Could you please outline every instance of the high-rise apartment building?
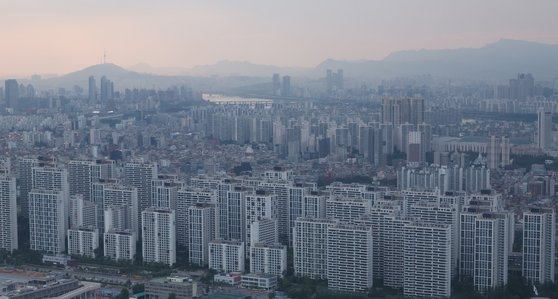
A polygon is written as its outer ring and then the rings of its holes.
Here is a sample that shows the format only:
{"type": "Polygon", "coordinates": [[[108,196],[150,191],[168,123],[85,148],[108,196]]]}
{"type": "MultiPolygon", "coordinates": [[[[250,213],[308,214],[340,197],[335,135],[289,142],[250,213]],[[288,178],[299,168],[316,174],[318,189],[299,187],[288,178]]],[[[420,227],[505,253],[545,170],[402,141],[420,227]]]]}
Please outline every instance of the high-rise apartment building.
{"type": "Polygon", "coordinates": [[[97,254],[97,250],[99,247],[99,236],[98,229],[93,227],[79,227],[81,228],[69,229],[67,239],[68,249],[68,255],[75,255],[88,257],[95,258],[97,254]]]}
{"type": "Polygon", "coordinates": [[[451,290],[451,225],[437,224],[421,222],[413,222],[406,225],[404,229],[404,260],[403,275],[404,279],[403,288],[405,296],[411,298],[445,298],[450,296],[451,290]]]}
{"type": "Polygon", "coordinates": [[[295,220],[295,226],[293,230],[293,238],[294,270],[295,276],[307,277],[313,279],[327,279],[327,249],[327,234],[328,228],[336,224],[336,221],[329,219],[324,219],[302,218],[295,220]]]}
{"type": "Polygon", "coordinates": [[[129,208],[130,216],[126,218],[126,229],[132,229],[138,236],[140,233],[140,224],[141,218],[137,217],[139,210],[139,204],[138,200],[139,194],[138,189],[134,187],[121,185],[111,180],[107,183],[102,181],[92,184],[92,201],[96,204],[98,211],[98,226],[100,230],[105,231],[105,210],[111,207],[119,207],[124,206],[129,208]]]}
{"type": "Polygon", "coordinates": [[[381,224],[381,234],[383,265],[383,271],[384,285],[393,288],[404,288],[404,275],[401,275],[405,265],[404,254],[404,229],[407,224],[411,223],[411,220],[403,217],[401,215],[394,214],[383,217],[381,224]]]}
{"type": "Polygon", "coordinates": [[[548,208],[531,208],[523,214],[523,265],[522,269],[523,277],[533,283],[543,284],[549,282],[554,282],[555,276],[555,236],[556,232],[555,213],[554,209],[548,208]]]}
{"type": "Polygon", "coordinates": [[[30,249],[33,250],[56,254],[66,251],[66,241],[65,239],[67,227],[67,214],[66,203],[67,199],[65,194],[60,190],[32,189],[29,193],[29,218],[30,240],[30,249]]]}
{"type": "Polygon", "coordinates": [[[350,199],[352,198],[330,197],[326,202],[326,212],[327,218],[340,220],[338,221],[343,222],[350,222],[354,220],[359,219],[363,215],[369,213],[372,203],[366,200],[358,198],[350,199]]]}
{"type": "Polygon", "coordinates": [[[5,250],[9,252],[18,249],[17,213],[16,192],[16,179],[17,178],[2,174],[0,177],[0,224],[1,222],[0,231],[0,250],[5,250]]]}
{"type": "Polygon", "coordinates": [[[245,268],[245,242],[220,240],[215,240],[209,243],[209,268],[228,273],[229,272],[244,272],[245,268]]]}
{"type": "Polygon", "coordinates": [[[416,97],[418,98],[404,98],[398,99],[384,98],[382,108],[382,123],[391,123],[395,125],[398,125],[407,123],[415,125],[422,124],[424,121],[424,99],[416,97]]]}
{"type": "MultiPolygon", "coordinates": [[[[195,188],[182,188],[177,191],[176,224],[176,229],[177,245],[185,248],[189,246],[189,223],[188,221],[189,213],[188,209],[197,203],[204,203],[217,202],[216,197],[216,191],[212,190],[195,188]]],[[[215,220],[216,230],[214,231],[218,232],[219,218],[215,220]]]]}
{"type": "Polygon", "coordinates": [[[137,188],[138,206],[138,219],[141,218],[141,212],[146,209],[154,206],[151,199],[152,191],[152,186],[151,184],[152,180],[156,179],[158,170],[157,165],[153,163],[126,163],[124,167],[124,185],[131,186],[137,188]]]}
{"type": "Polygon", "coordinates": [[[114,260],[122,260],[133,261],[136,255],[136,233],[131,230],[110,229],[104,233],[104,256],[114,260]]]}
{"type": "Polygon", "coordinates": [[[83,199],[83,195],[72,195],[69,199],[69,206],[70,204],[69,213],[70,223],[69,227],[72,229],[76,229],[80,227],[97,227],[97,209],[96,205],[92,202],[83,199]]]}
{"type": "Polygon", "coordinates": [[[176,262],[175,215],[175,211],[167,208],[148,208],[142,212],[142,250],[143,262],[148,263],[153,262],[166,264],[171,266],[176,262]]]}
{"type": "Polygon", "coordinates": [[[411,206],[410,213],[409,213],[412,218],[419,219],[425,223],[429,223],[448,226],[450,229],[450,239],[451,243],[449,247],[451,250],[451,277],[455,277],[458,272],[459,244],[459,209],[457,204],[452,205],[447,204],[419,203],[411,206]]]}
{"type": "Polygon", "coordinates": [[[81,194],[85,200],[92,201],[92,184],[102,180],[108,180],[116,177],[114,160],[96,160],[92,161],[86,160],[75,160],[68,163],[69,185],[70,195],[74,195],[81,194]]]}
{"type": "Polygon", "coordinates": [[[278,202],[276,193],[275,195],[267,191],[258,190],[253,193],[245,196],[245,209],[244,216],[245,220],[244,222],[246,226],[245,229],[246,235],[244,239],[246,243],[246,251],[249,251],[251,236],[251,226],[253,222],[259,221],[264,219],[277,220],[278,213],[277,204],[278,202]]]}
{"type": "Polygon", "coordinates": [[[328,288],[335,290],[358,292],[364,291],[373,286],[373,260],[372,237],[372,228],[364,225],[337,224],[327,228],[327,272],[328,288]]]}
{"type": "Polygon", "coordinates": [[[159,175],[156,180],[152,180],[151,184],[152,196],[151,194],[152,202],[153,206],[158,207],[164,207],[176,210],[177,206],[177,201],[178,191],[183,186],[182,182],[178,181],[177,176],[159,175]]]}
{"type": "Polygon", "coordinates": [[[215,239],[216,228],[215,224],[216,218],[215,210],[216,211],[215,205],[211,203],[198,203],[188,208],[189,236],[189,246],[188,244],[189,262],[192,264],[203,266],[207,265],[209,261],[209,242],[215,239]]]}
{"type": "Polygon", "coordinates": [[[510,230],[513,230],[510,219],[513,218],[510,213],[498,212],[492,212],[488,207],[479,207],[469,206],[464,208],[460,216],[460,251],[459,255],[460,259],[460,278],[466,280],[470,280],[473,284],[476,290],[483,292],[507,284],[508,270],[508,258],[511,244],[510,239],[510,230]]]}
{"type": "Polygon", "coordinates": [[[279,244],[272,244],[254,243],[250,248],[250,272],[255,273],[264,273],[276,275],[282,277],[287,270],[287,246],[279,244]]]}

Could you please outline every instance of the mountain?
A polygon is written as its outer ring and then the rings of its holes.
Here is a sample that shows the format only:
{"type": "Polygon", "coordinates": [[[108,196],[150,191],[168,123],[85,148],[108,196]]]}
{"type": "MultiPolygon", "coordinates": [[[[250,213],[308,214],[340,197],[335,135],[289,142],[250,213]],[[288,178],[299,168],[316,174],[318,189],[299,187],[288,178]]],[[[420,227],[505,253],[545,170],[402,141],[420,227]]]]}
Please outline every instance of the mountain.
{"type": "Polygon", "coordinates": [[[187,76],[169,76],[141,73],[127,70],[117,65],[110,63],[104,63],[91,66],[75,72],[69,73],[65,75],[41,80],[32,83],[39,87],[60,87],[71,88],[76,85],[87,88],[88,84],[88,80],[90,76],[95,76],[97,87],[100,87],[100,78],[104,76],[113,81],[118,88],[145,87],[150,88],[156,86],[161,87],[165,87],[190,83],[192,78],[187,76]]]}
{"type": "MultiPolygon", "coordinates": [[[[440,78],[476,80],[494,80],[501,81],[514,77],[516,73],[532,73],[536,80],[552,80],[558,78],[558,45],[512,40],[501,40],[478,48],[467,48],[432,50],[417,50],[397,51],[380,60],[356,60],[352,61],[328,59],[313,68],[291,67],[282,67],[224,60],[212,65],[197,66],[191,69],[176,67],[157,68],[144,64],[135,65],[128,70],[111,63],[94,65],[62,76],[47,78],[31,82],[38,88],[56,88],[60,87],[71,88],[76,85],[87,88],[89,76],[95,76],[98,85],[101,77],[105,76],[115,82],[118,89],[131,87],[146,88],[158,87],[163,88],[175,85],[190,85],[209,91],[217,91],[229,88],[240,88],[246,86],[258,86],[270,83],[272,74],[277,73],[302,78],[324,78],[327,69],[343,69],[346,78],[361,79],[380,79],[394,77],[423,75],[427,74],[440,78]]],[[[23,83],[31,81],[22,79],[23,83]]]]}
{"type": "Polygon", "coordinates": [[[466,79],[501,80],[511,78],[514,74],[522,72],[531,73],[539,80],[558,78],[558,45],[504,39],[479,48],[468,48],[433,50],[423,50],[400,51],[392,53],[382,60],[369,60],[353,61],[327,60],[318,65],[315,71],[323,74],[328,69],[344,69],[344,73],[349,77],[381,78],[385,77],[429,74],[438,77],[466,79]]]}
{"type": "Polygon", "coordinates": [[[281,67],[270,65],[265,65],[255,64],[244,61],[234,61],[224,60],[212,65],[207,65],[197,66],[188,71],[189,74],[195,76],[213,76],[217,75],[222,76],[238,76],[261,77],[271,77],[273,73],[279,73],[285,75],[297,76],[308,73],[309,69],[298,67],[281,67]]]}

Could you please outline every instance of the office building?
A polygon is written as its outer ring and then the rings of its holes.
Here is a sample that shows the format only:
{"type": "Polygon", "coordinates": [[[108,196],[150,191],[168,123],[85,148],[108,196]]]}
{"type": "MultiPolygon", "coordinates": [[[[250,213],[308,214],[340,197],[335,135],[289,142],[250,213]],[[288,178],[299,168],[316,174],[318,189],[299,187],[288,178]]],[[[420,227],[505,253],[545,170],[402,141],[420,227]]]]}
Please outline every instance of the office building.
{"type": "Polygon", "coordinates": [[[5,95],[4,100],[5,98],[6,106],[7,108],[16,109],[18,108],[18,103],[20,95],[19,94],[19,85],[16,79],[10,79],[9,80],[5,80],[5,90],[4,88],[5,95]]]}
{"type": "Polygon", "coordinates": [[[110,100],[114,100],[114,83],[110,80],[104,76],[102,76],[100,80],[100,99],[101,103],[106,103],[110,100]]]}
{"type": "Polygon", "coordinates": [[[552,113],[547,111],[542,107],[537,110],[537,140],[536,144],[540,149],[544,150],[548,150],[552,143],[552,133],[553,129],[552,118],[552,113]]]}
{"type": "Polygon", "coordinates": [[[97,89],[96,85],[95,78],[94,76],[90,76],[88,79],[88,98],[89,104],[92,104],[97,102],[97,89]]]}
{"type": "Polygon", "coordinates": [[[338,224],[327,228],[327,272],[328,288],[335,290],[355,292],[367,291],[373,284],[373,260],[372,237],[372,227],[363,225],[338,224]]]}
{"type": "Polygon", "coordinates": [[[142,253],[144,263],[160,263],[172,266],[176,261],[175,216],[175,211],[167,208],[148,208],[142,212],[142,253]]]}
{"type": "Polygon", "coordinates": [[[191,281],[193,280],[187,277],[174,276],[169,277],[154,278],[146,282],[145,287],[145,297],[150,299],[153,298],[165,299],[166,298],[172,298],[172,294],[177,299],[185,299],[198,298],[197,283],[191,281]]]}
{"type": "Polygon", "coordinates": [[[523,265],[522,269],[523,277],[532,283],[541,284],[555,281],[555,239],[556,232],[555,213],[554,209],[548,208],[534,208],[534,207],[523,213],[523,265]]]}
{"type": "Polygon", "coordinates": [[[0,175],[0,223],[2,224],[0,227],[0,250],[5,250],[9,252],[18,249],[18,235],[17,222],[16,183],[16,178],[5,175],[0,175]]]}

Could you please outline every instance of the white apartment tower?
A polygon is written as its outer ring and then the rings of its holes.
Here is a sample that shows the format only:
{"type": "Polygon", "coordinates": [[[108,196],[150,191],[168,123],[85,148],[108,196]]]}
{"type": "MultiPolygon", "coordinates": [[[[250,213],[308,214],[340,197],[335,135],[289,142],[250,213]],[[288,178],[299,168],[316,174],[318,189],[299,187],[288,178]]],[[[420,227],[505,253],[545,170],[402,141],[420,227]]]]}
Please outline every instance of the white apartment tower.
{"type": "Polygon", "coordinates": [[[70,229],[81,227],[97,227],[97,206],[93,203],[89,201],[85,200],[81,194],[77,195],[71,195],[69,200],[70,204],[70,212],[69,216],[70,220],[70,229]]]}
{"type": "MultiPolygon", "coordinates": [[[[324,193],[320,193],[317,191],[313,191],[304,196],[302,200],[302,213],[301,217],[310,218],[326,218],[327,202],[328,194],[324,193]]],[[[293,226],[294,228],[294,221],[293,226]]]]}
{"type": "Polygon", "coordinates": [[[176,262],[176,250],[175,227],[175,211],[167,208],[148,208],[142,212],[142,244],[143,262],[150,263],[148,262],[162,263],[171,266],[176,262]]]}
{"type": "Polygon", "coordinates": [[[0,223],[2,224],[0,227],[0,248],[9,252],[18,249],[17,219],[16,187],[16,178],[5,175],[0,175],[0,223]]]}
{"type": "Polygon", "coordinates": [[[372,228],[364,225],[341,224],[337,224],[327,228],[327,271],[328,289],[357,292],[368,290],[373,284],[373,261],[372,238],[372,228]]]}
{"type": "Polygon", "coordinates": [[[152,193],[151,197],[153,206],[157,207],[170,208],[176,210],[177,206],[177,202],[178,190],[182,187],[182,183],[178,182],[175,177],[168,178],[160,175],[158,179],[151,181],[151,189],[152,193]]]}
{"type": "Polygon", "coordinates": [[[555,272],[555,236],[556,232],[555,213],[554,209],[548,208],[531,208],[523,214],[523,265],[522,270],[524,278],[533,283],[543,284],[549,282],[554,282],[555,272]]]}
{"type": "Polygon", "coordinates": [[[278,225],[277,220],[273,219],[263,219],[258,221],[253,222],[250,226],[250,244],[260,243],[269,244],[274,244],[278,242],[278,225]]]}
{"type": "Polygon", "coordinates": [[[133,261],[135,257],[136,253],[136,235],[134,231],[128,230],[111,229],[104,233],[104,256],[114,260],[122,260],[133,261]]]}
{"type": "Polygon", "coordinates": [[[264,273],[271,274],[282,277],[287,269],[287,248],[285,245],[277,244],[272,244],[254,243],[250,249],[250,272],[255,273],[264,273]]]}
{"type": "Polygon", "coordinates": [[[404,247],[404,227],[412,221],[399,215],[394,214],[383,217],[381,224],[381,234],[382,250],[384,278],[384,285],[393,288],[403,288],[404,284],[404,276],[400,274],[403,268],[404,270],[404,251],[402,250],[404,247]]]}
{"type": "Polygon", "coordinates": [[[96,251],[99,247],[99,236],[98,229],[94,227],[79,227],[81,228],[69,229],[68,232],[68,254],[73,256],[75,255],[80,256],[84,256],[92,258],[96,258],[96,251]]]}
{"type": "Polygon", "coordinates": [[[293,238],[294,270],[296,276],[307,277],[313,279],[327,279],[327,255],[328,251],[327,244],[327,234],[328,228],[336,224],[336,221],[328,219],[300,218],[295,221],[295,226],[293,229],[293,238]]]}
{"type": "Polygon", "coordinates": [[[338,221],[343,222],[350,222],[354,220],[358,219],[363,215],[369,213],[372,204],[370,201],[358,198],[346,198],[335,197],[329,198],[326,202],[326,212],[327,218],[340,220],[338,221]]]}
{"type": "Polygon", "coordinates": [[[476,290],[483,292],[507,284],[508,264],[508,258],[510,250],[510,231],[513,227],[510,224],[511,214],[502,212],[493,212],[483,207],[465,207],[460,216],[460,277],[464,280],[471,280],[476,290]]]}
{"type": "Polygon", "coordinates": [[[404,262],[403,275],[404,279],[403,288],[405,296],[411,298],[442,298],[449,297],[451,292],[451,248],[452,244],[451,229],[451,225],[420,222],[413,222],[406,225],[404,229],[404,262]]]}
{"type": "Polygon", "coordinates": [[[115,163],[111,160],[96,160],[92,161],[88,160],[76,160],[68,162],[69,182],[69,189],[70,195],[82,195],[85,200],[91,200],[92,196],[92,184],[102,179],[111,179],[116,176],[115,169],[115,163]]]}
{"type": "Polygon", "coordinates": [[[245,244],[242,242],[234,241],[216,240],[209,243],[209,268],[228,273],[229,272],[244,272],[245,268],[245,244]]]}
{"type": "Polygon", "coordinates": [[[215,234],[216,230],[215,223],[216,216],[215,215],[216,210],[214,204],[206,203],[199,203],[188,208],[189,229],[189,246],[188,244],[189,262],[192,264],[203,266],[207,265],[209,261],[209,242],[215,239],[215,234]]]}
{"type": "Polygon", "coordinates": [[[277,207],[278,199],[277,195],[273,194],[268,191],[261,190],[257,190],[256,192],[249,194],[245,196],[245,209],[244,216],[245,220],[244,222],[246,226],[245,229],[246,234],[245,238],[246,246],[246,250],[249,251],[250,246],[251,234],[251,230],[250,228],[253,222],[259,221],[265,219],[271,219],[269,220],[277,219],[278,211],[277,207]]]}
{"type": "Polygon", "coordinates": [[[450,227],[451,235],[451,274],[454,278],[457,274],[458,268],[459,246],[459,210],[456,205],[444,204],[437,204],[419,203],[411,206],[410,216],[419,219],[423,222],[443,225],[447,225],[450,227]]]}
{"type": "Polygon", "coordinates": [[[55,254],[64,252],[66,248],[65,243],[65,237],[67,226],[66,199],[61,191],[57,191],[36,189],[32,189],[29,193],[29,218],[30,240],[30,249],[55,254]]]}
{"type": "Polygon", "coordinates": [[[140,219],[142,211],[150,207],[154,206],[151,200],[152,192],[152,180],[156,180],[158,171],[157,164],[145,163],[126,163],[124,167],[124,185],[125,185],[137,188],[138,208],[138,219],[140,219]]]}
{"type": "Polygon", "coordinates": [[[137,218],[139,206],[138,197],[138,189],[134,187],[126,186],[113,182],[99,182],[92,185],[93,202],[97,205],[98,211],[98,225],[100,229],[104,229],[105,225],[105,216],[104,212],[107,208],[124,206],[129,207],[131,215],[130,215],[129,219],[131,227],[128,227],[135,231],[138,237],[140,233],[140,227],[139,222],[141,221],[141,217],[137,218]]]}
{"type": "Polygon", "coordinates": [[[177,191],[176,225],[176,230],[177,244],[185,248],[189,246],[189,236],[188,211],[189,207],[194,205],[197,203],[203,203],[216,202],[216,192],[211,190],[192,188],[183,188],[177,191]]]}

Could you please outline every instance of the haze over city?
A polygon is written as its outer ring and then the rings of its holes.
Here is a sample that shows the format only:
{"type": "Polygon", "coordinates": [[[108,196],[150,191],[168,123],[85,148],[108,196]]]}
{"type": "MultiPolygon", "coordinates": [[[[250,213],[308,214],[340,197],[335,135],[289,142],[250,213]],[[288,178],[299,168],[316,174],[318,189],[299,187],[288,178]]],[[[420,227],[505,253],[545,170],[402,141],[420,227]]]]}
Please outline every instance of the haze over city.
{"type": "Polygon", "coordinates": [[[259,64],[312,67],[329,58],[344,60],[381,59],[394,51],[417,49],[434,49],[479,47],[503,38],[558,44],[558,20],[555,14],[558,9],[558,2],[552,0],[528,1],[507,0],[487,1],[439,1],[435,0],[415,1],[408,0],[386,1],[258,1],[254,0],[228,1],[73,1],[69,0],[41,1],[4,1],[0,11],[0,34],[3,38],[0,60],[0,76],[27,76],[33,74],[65,74],[103,61],[103,54],[107,55],[106,61],[125,67],[131,67],[141,63],[156,67],[190,68],[199,65],[213,64],[222,60],[247,61],[259,64]]]}
{"type": "Polygon", "coordinates": [[[0,268],[0,299],[87,298],[182,299],[265,298],[288,299],[374,299],[405,298],[490,299],[558,298],[557,252],[558,154],[558,1],[336,0],[218,0],[214,1],[160,0],[52,0],[48,1],[14,0],[0,4],[0,268]]]}

